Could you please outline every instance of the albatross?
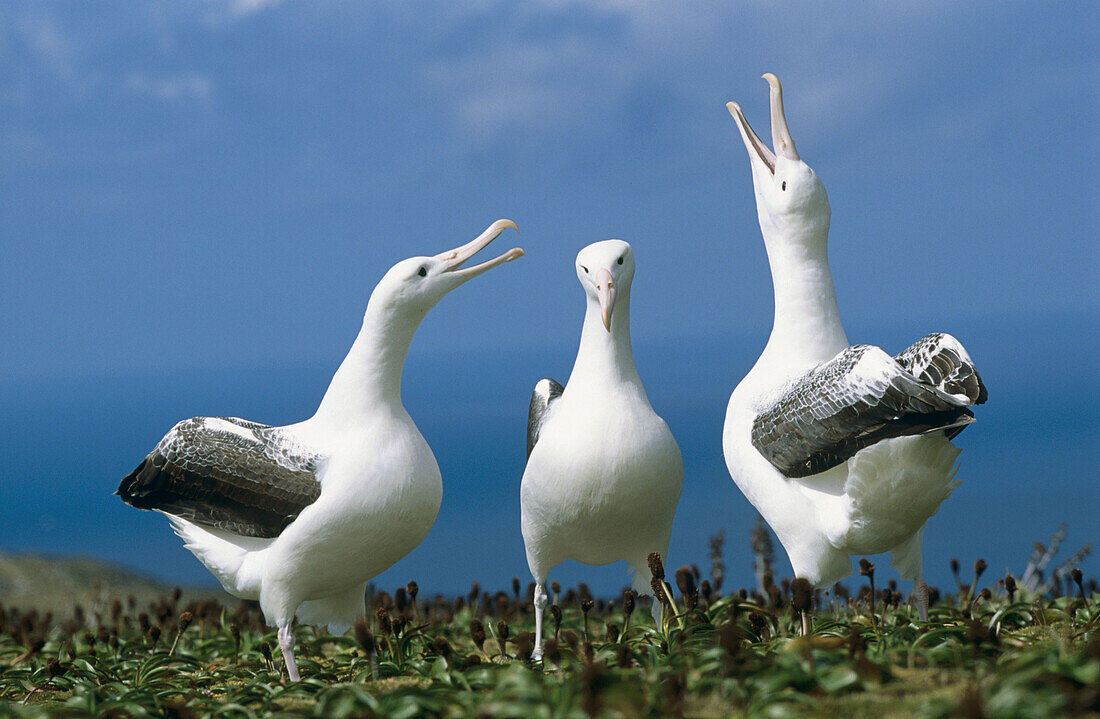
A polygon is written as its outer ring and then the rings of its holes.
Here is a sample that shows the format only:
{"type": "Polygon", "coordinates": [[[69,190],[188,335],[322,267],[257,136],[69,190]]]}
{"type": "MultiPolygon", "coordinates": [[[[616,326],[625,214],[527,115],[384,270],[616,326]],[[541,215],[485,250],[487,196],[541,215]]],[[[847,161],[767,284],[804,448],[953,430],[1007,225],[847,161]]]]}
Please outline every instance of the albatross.
{"type": "MultiPolygon", "coordinates": [[[[605,240],[582,249],[576,259],[576,272],[587,298],[580,344],[572,372],[565,387],[546,377],[537,382],[530,401],[527,441],[528,460],[521,484],[521,527],[530,571],[535,582],[535,647],[531,658],[542,659],[541,627],[547,599],[545,584],[549,570],[570,558],[585,564],[602,565],[625,559],[634,573],[633,586],[641,594],[651,594],[647,557],[654,551],[666,558],[673,518],[681,491],[683,472],[680,451],[665,421],[653,411],[634,364],[629,333],[629,299],[635,265],[632,247],[622,240],[605,240]]],[[[659,617],[660,607],[654,601],[653,614],[659,617]]]]}
{"type": "Polygon", "coordinates": [[[401,402],[401,377],[406,355],[418,324],[444,295],[475,276],[524,254],[519,247],[473,267],[461,266],[507,228],[516,229],[514,222],[501,218],[470,243],[440,254],[401,260],[386,273],[372,292],[360,331],[311,419],[277,428],[232,417],[197,417],[179,422],[120,484],[117,493],[127,505],[164,513],[186,546],[233,596],[258,601],[268,624],[278,627],[278,639],[290,680],[300,680],[293,652],[292,620],[324,625],[341,634],[364,612],[365,583],[419,545],[434,522],[442,497],[441,473],[431,450],[401,402]]]}
{"type": "Polygon", "coordinates": [[[840,319],[825,250],[831,210],[822,181],[799,156],[786,123],[780,82],[768,73],[773,148],[769,148],[756,136],[736,102],[727,105],[748,151],[760,225],[770,265],[774,291],[774,323],[768,343],[753,368],[737,386],[729,400],[723,434],[724,457],[733,480],[774,531],[787,552],[796,575],[824,587],[852,573],[851,556],[887,552],[902,578],[912,579],[920,619],[927,619],[927,589],[922,580],[921,548],[924,525],[954,489],[957,449],[950,440],[975,419],[969,407],[986,401],[987,392],[968,353],[958,340],[945,333],[928,334],[894,357],[877,346],[849,344],[840,319]]]}

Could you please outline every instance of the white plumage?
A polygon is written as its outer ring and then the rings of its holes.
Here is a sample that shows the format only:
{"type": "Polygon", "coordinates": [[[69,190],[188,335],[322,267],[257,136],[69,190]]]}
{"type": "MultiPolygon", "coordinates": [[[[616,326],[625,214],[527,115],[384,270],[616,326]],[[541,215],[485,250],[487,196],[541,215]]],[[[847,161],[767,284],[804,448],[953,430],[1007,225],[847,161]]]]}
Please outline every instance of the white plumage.
{"type": "Polygon", "coordinates": [[[586,294],[587,304],[580,345],[574,367],[565,388],[546,378],[537,383],[532,396],[528,433],[528,461],[521,485],[521,523],[529,567],[536,584],[536,659],[542,655],[541,624],[547,598],[544,586],[549,571],[567,558],[598,566],[625,559],[635,574],[633,585],[641,594],[651,594],[647,558],[652,551],[666,557],[671,527],[682,484],[682,459],[668,425],[652,410],[633,361],[629,331],[629,301],[635,261],[629,243],[609,239],[586,247],[577,255],[577,274],[586,294]]]}
{"type": "Polygon", "coordinates": [[[235,597],[258,600],[268,623],[278,627],[280,644],[291,680],[298,680],[290,628],[296,614],[302,622],[327,624],[340,633],[364,613],[364,585],[420,544],[434,522],[442,497],[441,475],[432,451],[401,403],[401,373],[413,335],[423,317],[446,293],[485,270],[523,255],[518,248],[474,267],[459,267],[506,228],[516,228],[510,220],[498,220],[471,243],[433,257],[416,257],[400,262],[388,271],[372,293],[358,337],[334,376],[314,417],[292,426],[270,427],[232,418],[198,418],[181,422],[122,483],[118,492],[129,505],[166,512],[185,545],[235,597]]]}
{"type": "Polygon", "coordinates": [[[892,552],[892,564],[904,578],[913,579],[922,618],[926,616],[926,596],[921,578],[921,541],[925,524],[955,487],[955,459],[960,451],[948,440],[974,419],[967,406],[985,401],[985,390],[963,346],[947,334],[928,335],[895,358],[876,347],[850,346],[840,320],[826,253],[830,208],[823,184],[798,155],[785,121],[780,84],[773,75],[764,75],[771,87],[770,102],[774,153],[757,137],[734,102],[728,105],[749,154],[760,225],[770,262],[775,296],[774,328],[762,355],[730,397],[723,433],[724,456],[734,481],[775,532],[787,552],[796,575],[819,586],[831,584],[852,572],[850,555],[892,552]]]}

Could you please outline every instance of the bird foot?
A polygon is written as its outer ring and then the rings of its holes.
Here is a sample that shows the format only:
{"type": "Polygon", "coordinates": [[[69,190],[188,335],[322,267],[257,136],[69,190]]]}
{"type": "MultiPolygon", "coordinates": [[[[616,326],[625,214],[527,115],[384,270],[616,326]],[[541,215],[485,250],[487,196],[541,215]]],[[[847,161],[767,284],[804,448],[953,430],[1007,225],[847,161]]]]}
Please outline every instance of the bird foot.
{"type": "Polygon", "coordinates": [[[543,650],[540,648],[536,648],[532,653],[530,657],[531,661],[542,661],[543,657],[543,650]]]}

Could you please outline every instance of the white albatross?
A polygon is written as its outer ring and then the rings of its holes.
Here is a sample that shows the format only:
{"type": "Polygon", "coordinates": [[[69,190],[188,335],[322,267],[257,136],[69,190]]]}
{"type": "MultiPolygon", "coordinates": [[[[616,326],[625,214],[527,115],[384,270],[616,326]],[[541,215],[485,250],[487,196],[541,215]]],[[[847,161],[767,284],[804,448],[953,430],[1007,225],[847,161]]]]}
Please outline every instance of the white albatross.
{"type": "Polygon", "coordinates": [[[276,627],[289,678],[298,681],[291,626],[296,614],[302,622],[324,624],[340,634],[364,613],[365,583],[417,547],[432,526],[441,502],[442,480],[434,455],[401,402],[401,376],[406,355],[418,324],[445,294],[482,272],[523,255],[518,247],[479,265],[461,269],[462,264],[514,223],[499,219],[471,243],[433,257],[414,257],[393,265],[372,292],[358,337],[335,374],[314,416],[300,423],[275,428],[235,418],[198,417],[179,422],[121,483],[117,492],[128,505],[164,512],[185,544],[233,596],[258,601],[268,623],[276,627]]]}
{"type": "MultiPolygon", "coordinates": [[[[536,384],[530,403],[527,444],[528,461],[521,483],[521,525],[529,567],[535,582],[535,645],[532,658],[542,658],[542,619],[547,600],[545,585],[548,572],[567,558],[595,566],[626,559],[634,573],[633,587],[642,595],[651,594],[647,556],[654,551],[666,558],[671,528],[682,485],[682,458],[666,422],[653,411],[634,365],[629,332],[629,299],[635,267],[631,245],[618,239],[590,244],[577,255],[576,268],[587,302],[580,344],[573,370],[565,387],[546,377],[536,384]]],[[[659,606],[654,602],[654,616],[659,616],[659,606]]]]}
{"type": "Polygon", "coordinates": [[[733,480],[778,536],[790,559],[795,574],[818,586],[828,586],[851,573],[851,556],[891,551],[893,565],[904,579],[912,579],[920,618],[927,617],[927,591],[921,577],[921,547],[924,525],[954,488],[955,461],[959,451],[949,440],[974,419],[968,407],[986,401],[986,391],[964,347],[949,334],[929,334],[895,357],[872,345],[849,345],[840,320],[826,253],[830,209],[824,186],[810,167],[800,160],[785,121],[780,83],[768,73],[774,153],[758,138],[735,103],[728,103],[749,155],[761,231],[771,267],[775,301],[773,329],[762,355],[730,397],[723,432],[723,452],[733,480]]]}

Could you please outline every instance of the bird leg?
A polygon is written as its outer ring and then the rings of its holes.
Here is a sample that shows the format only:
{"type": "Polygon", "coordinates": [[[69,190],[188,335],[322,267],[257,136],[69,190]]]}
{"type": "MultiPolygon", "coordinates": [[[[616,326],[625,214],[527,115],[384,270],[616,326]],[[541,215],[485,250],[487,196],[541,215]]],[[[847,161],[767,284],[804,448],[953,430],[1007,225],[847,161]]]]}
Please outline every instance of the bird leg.
{"type": "Polygon", "coordinates": [[[633,580],[632,585],[637,597],[649,596],[653,598],[650,608],[651,615],[658,630],[663,630],[662,618],[663,610],[663,604],[654,594],[654,590],[646,577],[652,576],[648,568],[647,558],[643,558],[639,561],[629,563],[633,573],[633,580]]]}
{"type": "Polygon", "coordinates": [[[923,622],[928,622],[929,592],[927,585],[920,574],[914,579],[913,590],[916,601],[919,619],[923,622]]]}
{"type": "Polygon", "coordinates": [[[546,592],[542,582],[537,582],[534,595],[535,617],[535,645],[531,655],[532,661],[538,661],[543,658],[542,637],[542,630],[543,612],[548,600],[546,592]]]}
{"type": "Polygon", "coordinates": [[[294,656],[293,650],[294,646],[294,639],[290,625],[278,628],[278,640],[284,659],[289,680],[295,682],[300,681],[300,677],[294,656]]]}

